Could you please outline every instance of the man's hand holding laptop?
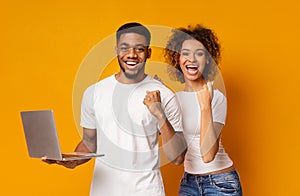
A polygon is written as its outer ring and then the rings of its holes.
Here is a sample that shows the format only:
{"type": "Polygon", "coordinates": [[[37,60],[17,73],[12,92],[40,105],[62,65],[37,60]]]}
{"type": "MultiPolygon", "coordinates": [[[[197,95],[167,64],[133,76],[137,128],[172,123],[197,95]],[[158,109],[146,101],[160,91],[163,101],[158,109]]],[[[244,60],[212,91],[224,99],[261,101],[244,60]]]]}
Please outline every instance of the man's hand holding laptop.
{"type": "MultiPolygon", "coordinates": [[[[83,128],[83,137],[82,141],[78,144],[75,150],[75,152],[71,153],[63,153],[63,157],[67,158],[70,156],[74,157],[75,156],[79,156],[81,157],[85,155],[85,153],[95,153],[97,148],[96,133],[96,129],[91,129],[83,128]]],[[[46,155],[45,157],[42,157],[42,161],[43,161],[49,164],[56,164],[61,165],[67,168],[73,169],[79,165],[80,165],[89,161],[91,158],[82,159],[74,160],[55,160],[47,159],[46,155]]]]}

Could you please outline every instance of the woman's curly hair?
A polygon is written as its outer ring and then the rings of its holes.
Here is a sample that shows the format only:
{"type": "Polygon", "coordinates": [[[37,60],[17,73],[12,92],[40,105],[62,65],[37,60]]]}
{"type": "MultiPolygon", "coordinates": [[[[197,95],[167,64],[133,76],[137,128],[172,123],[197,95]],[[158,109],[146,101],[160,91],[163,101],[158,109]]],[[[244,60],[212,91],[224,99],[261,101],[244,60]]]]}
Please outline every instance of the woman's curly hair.
{"type": "Polygon", "coordinates": [[[184,79],[182,71],[180,67],[179,60],[181,48],[184,41],[193,39],[197,40],[202,43],[206,50],[206,55],[210,62],[206,65],[202,74],[205,79],[209,81],[213,81],[218,71],[218,65],[220,61],[221,57],[220,50],[220,45],[217,37],[212,30],[204,27],[198,24],[194,26],[189,26],[186,28],[179,28],[172,30],[172,34],[169,39],[166,46],[164,56],[167,63],[173,66],[168,70],[169,74],[173,79],[184,83],[184,79]]]}

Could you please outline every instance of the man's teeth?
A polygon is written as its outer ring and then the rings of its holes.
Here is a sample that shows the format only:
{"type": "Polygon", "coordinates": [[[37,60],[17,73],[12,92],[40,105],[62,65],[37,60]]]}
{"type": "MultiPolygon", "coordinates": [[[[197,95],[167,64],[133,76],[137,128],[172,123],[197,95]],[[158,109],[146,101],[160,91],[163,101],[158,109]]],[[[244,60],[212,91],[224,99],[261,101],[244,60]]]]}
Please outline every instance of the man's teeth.
{"type": "Polygon", "coordinates": [[[131,65],[136,65],[138,63],[134,62],[126,62],[126,64],[131,65]]]}

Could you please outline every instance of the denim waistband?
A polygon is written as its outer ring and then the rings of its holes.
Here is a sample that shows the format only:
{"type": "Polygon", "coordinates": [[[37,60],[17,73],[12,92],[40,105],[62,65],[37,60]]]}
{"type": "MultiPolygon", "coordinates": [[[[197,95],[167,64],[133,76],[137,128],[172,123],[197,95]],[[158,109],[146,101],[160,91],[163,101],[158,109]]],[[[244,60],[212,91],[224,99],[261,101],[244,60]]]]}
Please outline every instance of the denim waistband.
{"type": "Polygon", "coordinates": [[[196,175],[185,172],[184,173],[184,178],[187,180],[195,181],[193,180],[202,181],[208,180],[215,177],[219,177],[224,175],[233,174],[238,175],[236,170],[234,168],[234,170],[222,173],[214,174],[200,175],[196,175]]]}

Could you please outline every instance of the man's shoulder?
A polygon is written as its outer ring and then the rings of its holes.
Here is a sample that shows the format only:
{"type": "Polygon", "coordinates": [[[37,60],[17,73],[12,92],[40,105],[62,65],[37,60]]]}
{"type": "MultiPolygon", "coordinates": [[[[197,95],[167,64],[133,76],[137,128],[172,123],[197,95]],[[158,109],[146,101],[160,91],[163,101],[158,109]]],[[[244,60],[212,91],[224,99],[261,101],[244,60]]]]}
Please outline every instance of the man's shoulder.
{"type": "Polygon", "coordinates": [[[110,76],[105,78],[100,80],[100,81],[97,82],[92,84],[86,88],[85,92],[87,93],[91,93],[95,91],[94,90],[97,88],[98,89],[102,87],[106,86],[110,84],[113,84],[114,79],[113,75],[110,76]]]}
{"type": "Polygon", "coordinates": [[[98,81],[90,86],[91,87],[99,87],[109,84],[114,84],[114,75],[110,75],[112,76],[109,76],[98,81]]]}
{"type": "Polygon", "coordinates": [[[107,77],[102,79],[95,83],[95,85],[99,85],[109,83],[113,83],[114,79],[115,81],[115,76],[113,75],[111,75],[107,77]]]}

